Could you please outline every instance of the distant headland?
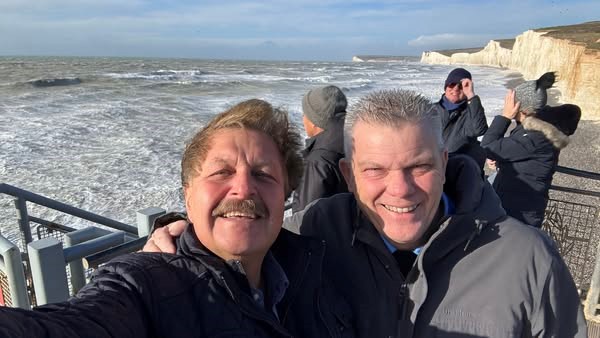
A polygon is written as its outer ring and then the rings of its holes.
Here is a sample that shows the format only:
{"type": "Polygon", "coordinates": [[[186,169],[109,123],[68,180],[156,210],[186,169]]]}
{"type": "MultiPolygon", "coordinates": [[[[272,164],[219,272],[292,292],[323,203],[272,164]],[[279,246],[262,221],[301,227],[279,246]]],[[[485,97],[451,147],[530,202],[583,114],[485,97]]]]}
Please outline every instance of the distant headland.
{"type": "Polygon", "coordinates": [[[526,80],[538,78],[542,74],[548,71],[558,71],[558,80],[555,86],[561,94],[558,100],[562,103],[571,103],[579,105],[582,110],[583,119],[600,120],[600,21],[595,21],[574,25],[541,28],[527,31],[519,35],[514,39],[492,40],[484,47],[451,50],[429,51],[423,52],[420,62],[432,64],[450,64],[483,65],[513,69],[521,73],[526,80]]]}
{"type": "Polygon", "coordinates": [[[417,60],[420,58],[413,56],[395,56],[373,55],[355,55],[352,59],[353,62],[397,62],[409,60],[417,60]]]}
{"type": "MultiPolygon", "coordinates": [[[[556,71],[558,75],[558,80],[555,86],[560,92],[559,102],[577,104],[582,108],[583,119],[600,120],[600,20],[573,25],[541,28],[526,31],[513,39],[490,40],[486,46],[480,47],[445,50],[429,51],[423,52],[420,61],[424,63],[440,64],[484,65],[512,69],[522,74],[525,80],[535,79],[547,71],[556,71]]],[[[406,57],[390,56],[356,55],[352,60],[356,62],[389,62],[406,60],[406,57]]]]}

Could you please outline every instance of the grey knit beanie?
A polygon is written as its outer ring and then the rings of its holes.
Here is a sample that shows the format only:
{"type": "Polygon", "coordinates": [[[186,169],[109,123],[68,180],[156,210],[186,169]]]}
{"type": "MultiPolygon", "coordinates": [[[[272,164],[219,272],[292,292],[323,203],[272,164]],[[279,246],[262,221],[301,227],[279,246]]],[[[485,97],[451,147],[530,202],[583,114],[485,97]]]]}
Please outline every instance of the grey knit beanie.
{"type": "Polygon", "coordinates": [[[326,126],[331,117],[338,113],[345,112],[347,105],[347,101],[346,97],[340,88],[331,85],[329,86],[321,87],[310,90],[303,98],[302,105],[304,115],[315,125],[320,128],[325,129],[326,126]]]}
{"type": "Polygon", "coordinates": [[[555,72],[547,72],[540,77],[539,79],[525,82],[519,85],[515,89],[515,100],[520,102],[520,111],[522,111],[530,114],[538,111],[547,104],[547,91],[555,82],[555,72]]]}

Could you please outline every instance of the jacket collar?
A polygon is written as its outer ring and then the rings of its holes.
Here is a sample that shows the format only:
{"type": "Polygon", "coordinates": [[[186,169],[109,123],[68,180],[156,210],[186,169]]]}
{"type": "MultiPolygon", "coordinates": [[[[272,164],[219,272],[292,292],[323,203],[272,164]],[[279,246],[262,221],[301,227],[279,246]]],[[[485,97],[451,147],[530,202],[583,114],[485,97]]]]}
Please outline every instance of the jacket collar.
{"type": "MultiPolygon", "coordinates": [[[[283,270],[288,280],[289,285],[278,307],[282,309],[279,313],[281,323],[285,321],[287,310],[297,295],[307,277],[316,281],[320,281],[325,247],[325,242],[298,235],[282,228],[277,238],[269,251],[283,270]]],[[[250,287],[246,277],[241,270],[237,267],[235,262],[227,262],[208,250],[198,239],[190,223],[177,241],[177,254],[197,260],[215,277],[216,282],[225,288],[234,301],[240,304],[246,304],[245,308],[260,317],[261,313],[256,311],[257,307],[248,305],[253,301],[250,297],[250,287]]]]}
{"type": "MultiPolygon", "coordinates": [[[[506,216],[499,199],[489,184],[484,180],[476,163],[465,155],[454,155],[449,159],[446,171],[446,182],[444,186],[444,192],[454,204],[454,214],[449,218],[445,216],[441,205],[426,235],[428,239],[423,247],[423,251],[427,251],[431,247],[435,247],[433,260],[443,256],[448,252],[462,244],[465,250],[469,249],[470,242],[488,225],[506,216]]],[[[355,237],[366,244],[370,245],[379,252],[389,252],[375,227],[360,209],[354,199],[356,215],[355,219],[355,237]]]]}
{"type": "Polygon", "coordinates": [[[439,103],[442,107],[450,112],[460,109],[466,105],[468,100],[464,100],[457,103],[454,103],[450,101],[446,98],[444,94],[442,94],[441,98],[439,101],[439,103]]]}
{"type": "Polygon", "coordinates": [[[446,182],[444,186],[444,191],[455,204],[455,214],[440,225],[438,230],[430,237],[423,250],[431,253],[427,259],[435,260],[444,256],[458,246],[462,246],[461,250],[467,251],[471,249],[472,242],[488,227],[507,216],[498,197],[491,186],[481,175],[480,169],[473,160],[464,155],[456,155],[449,158],[446,174],[446,182]]]}
{"type": "Polygon", "coordinates": [[[557,149],[561,149],[567,146],[569,142],[569,137],[562,132],[552,124],[544,121],[534,116],[529,116],[523,120],[522,125],[524,129],[529,130],[533,130],[541,132],[553,145],[557,149]]]}
{"type": "Polygon", "coordinates": [[[333,151],[342,154],[344,153],[343,144],[343,127],[345,114],[339,114],[333,116],[328,122],[325,130],[318,134],[306,140],[306,147],[303,153],[306,157],[311,151],[318,149],[323,149],[329,151],[333,151]]]}

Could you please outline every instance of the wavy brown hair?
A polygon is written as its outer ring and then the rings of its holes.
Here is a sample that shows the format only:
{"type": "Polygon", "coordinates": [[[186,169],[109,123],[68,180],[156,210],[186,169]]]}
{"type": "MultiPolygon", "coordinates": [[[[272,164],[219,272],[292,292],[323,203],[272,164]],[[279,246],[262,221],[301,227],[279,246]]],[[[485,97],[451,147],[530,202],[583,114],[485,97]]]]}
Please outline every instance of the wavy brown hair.
{"type": "Polygon", "coordinates": [[[181,162],[182,169],[181,176],[183,186],[187,187],[191,181],[199,172],[201,166],[211,146],[210,141],[215,132],[227,128],[251,129],[262,132],[271,137],[275,143],[285,167],[285,193],[287,198],[298,185],[302,174],[303,166],[303,160],[300,152],[302,148],[301,136],[297,129],[290,123],[287,112],[279,108],[275,108],[267,102],[259,99],[251,99],[237,104],[214,118],[198,132],[194,136],[186,147],[181,162]]]}

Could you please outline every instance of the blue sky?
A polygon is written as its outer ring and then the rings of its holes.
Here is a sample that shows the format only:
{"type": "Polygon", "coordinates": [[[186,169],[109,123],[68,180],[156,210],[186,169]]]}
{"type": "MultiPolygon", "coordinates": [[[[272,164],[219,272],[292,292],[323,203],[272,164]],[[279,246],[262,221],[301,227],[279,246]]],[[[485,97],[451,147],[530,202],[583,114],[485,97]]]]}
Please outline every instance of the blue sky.
{"type": "Polygon", "coordinates": [[[425,50],[481,46],[494,38],[511,38],[528,29],[600,20],[600,0],[567,1],[513,0],[493,1],[454,1],[400,0],[396,1],[314,0],[283,1],[225,0],[212,1],[172,0],[151,1],[143,0],[0,0],[0,55],[129,56],[286,60],[349,60],[355,54],[398,55],[418,55],[425,50]]]}

